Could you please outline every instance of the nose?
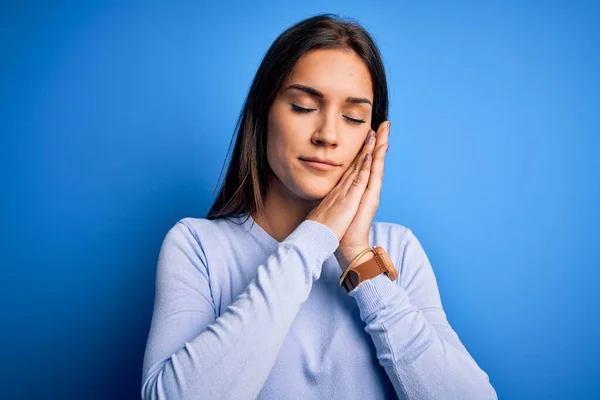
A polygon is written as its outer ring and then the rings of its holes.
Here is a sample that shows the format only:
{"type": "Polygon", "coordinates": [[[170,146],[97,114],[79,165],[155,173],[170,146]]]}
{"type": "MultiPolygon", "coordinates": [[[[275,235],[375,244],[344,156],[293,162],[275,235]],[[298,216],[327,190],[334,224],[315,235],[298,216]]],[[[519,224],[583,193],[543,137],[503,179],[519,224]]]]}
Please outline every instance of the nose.
{"type": "Polygon", "coordinates": [[[321,122],[317,127],[311,138],[312,143],[318,146],[337,147],[339,143],[338,142],[338,127],[336,127],[336,120],[335,116],[333,112],[324,112],[321,122]]]}

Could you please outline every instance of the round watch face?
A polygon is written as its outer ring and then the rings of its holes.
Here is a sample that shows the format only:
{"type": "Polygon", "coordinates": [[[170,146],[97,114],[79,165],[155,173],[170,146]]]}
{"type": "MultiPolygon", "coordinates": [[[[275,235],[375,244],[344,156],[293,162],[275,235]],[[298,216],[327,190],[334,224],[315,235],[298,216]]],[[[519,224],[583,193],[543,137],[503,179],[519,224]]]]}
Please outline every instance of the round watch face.
{"type": "MultiPolygon", "coordinates": [[[[383,265],[383,271],[385,272],[389,279],[393,281],[397,279],[398,275],[397,271],[393,263],[383,248],[379,246],[372,248],[376,259],[372,261],[377,263],[377,270],[379,271],[376,275],[381,274],[381,268],[383,265]]],[[[349,292],[358,286],[362,280],[360,274],[356,269],[356,268],[360,269],[361,264],[358,265],[346,270],[342,275],[340,279],[340,285],[348,292],[349,292]]],[[[368,271],[366,275],[371,275],[368,271]]],[[[372,263],[370,267],[372,269],[372,263]]]]}
{"type": "Polygon", "coordinates": [[[385,269],[390,279],[393,280],[397,279],[398,276],[397,271],[394,265],[385,251],[382,247],[377,246],[374,249],[375,252],[380,258],[383,261],[385,269]]]}

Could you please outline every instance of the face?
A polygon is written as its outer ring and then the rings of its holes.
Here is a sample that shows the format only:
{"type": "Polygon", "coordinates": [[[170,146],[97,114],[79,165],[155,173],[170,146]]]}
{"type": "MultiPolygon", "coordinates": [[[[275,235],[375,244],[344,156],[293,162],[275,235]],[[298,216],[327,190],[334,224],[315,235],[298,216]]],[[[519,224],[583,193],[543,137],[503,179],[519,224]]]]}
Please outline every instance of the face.
{"type": "Polygon", "coordinates": [[[353,51],[320,49],[306,53],[300,58],[283,84],[269,111],[267,137],[267,159],[275,177],[273,184],[279,185],[286,195],[292,195],[308,201],[317,201],[325,197],[337,183],[362,147],[370,129],[373,98],[372,82],[369,71],[363,61],[353,51]],[[328,167],[321,164],[304,161],[311,158],[319,158],[336,164],[328,167]]]}

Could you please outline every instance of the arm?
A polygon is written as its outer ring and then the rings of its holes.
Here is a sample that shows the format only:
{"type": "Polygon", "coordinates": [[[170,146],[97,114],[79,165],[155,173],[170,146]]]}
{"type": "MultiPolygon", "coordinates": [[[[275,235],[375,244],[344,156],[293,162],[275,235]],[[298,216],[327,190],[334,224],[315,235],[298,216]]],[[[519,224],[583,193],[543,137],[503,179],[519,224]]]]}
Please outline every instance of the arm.
{"type": "Polygon", "coordinates": [[[284,339],[299,309],[308,296],[314,282],[320,276],[322,263],[332,255],[338,244],[338,239],[328,227],[315,221],[304,221],[291,235],[286,238],[258,269],[257,276],[228,308],[216,319],[210,290],[207,265],[201,245],[184,222],[179,221],[166,235],[158,259],[155,304],[144,360],[142,386],[142,399],[202,399],[255,398],[269,375],[284,339]]]}
{"type": "Polygon", "coordinates": [[[392,281],[383,274],[362,283],[350,293],[359,306],[361,318],[366,324],[365,330],[370,334],[375,345],[378,359],[390,378],[399,397],[410,399],[498,399],[495,391],[489,382],[489,378],[469,354],[448,322],[442,306],[436,281],[431,265],[421,245],[412,232],[408,229],[397,282],[392,281]]]}

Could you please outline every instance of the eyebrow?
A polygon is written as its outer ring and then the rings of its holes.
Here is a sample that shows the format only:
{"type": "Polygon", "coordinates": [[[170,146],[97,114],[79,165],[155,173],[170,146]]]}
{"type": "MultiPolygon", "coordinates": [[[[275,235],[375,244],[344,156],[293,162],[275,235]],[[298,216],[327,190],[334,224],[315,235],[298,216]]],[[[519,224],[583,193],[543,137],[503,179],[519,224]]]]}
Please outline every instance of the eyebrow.
{"type": "MultiPolygon", "coordinates": [[[[304,92],[312,96],[322,99],[324,98],[324,94],[321,92],[311,87],[303,85],[297,84],[293,84],[289,86],[284,90],[286,91],[290,89],[296,89],[304,92]]],[[[349,97],[344,100],[348,103],[359,104],[368,104],[372,106],[372,104],[370,100],[366,98],[353,97],[349,97]]]]}

